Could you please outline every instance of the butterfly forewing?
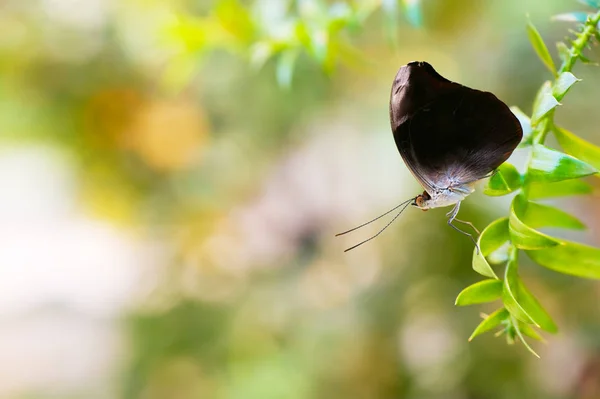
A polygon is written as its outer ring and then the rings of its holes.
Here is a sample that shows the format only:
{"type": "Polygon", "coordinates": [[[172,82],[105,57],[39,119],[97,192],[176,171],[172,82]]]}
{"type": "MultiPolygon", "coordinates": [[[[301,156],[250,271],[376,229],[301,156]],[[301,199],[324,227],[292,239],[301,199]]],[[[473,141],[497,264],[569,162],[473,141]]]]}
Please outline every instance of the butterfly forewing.
{"type": "Polygon", "coordinates": [[[449,181],[461,183],[472,182],[483,178],[505,161],[517,146],[522,137],[522,130],[519,122],[506,105],[491,93],[472,89],[450,81],[438,74],[429,64],[422,62],[415,62],[402,67],[397,74],[392,90],[390,102],[390,116],[395,142],[402,157],[411,171],[427,191],[447,187],[449,181]]]}

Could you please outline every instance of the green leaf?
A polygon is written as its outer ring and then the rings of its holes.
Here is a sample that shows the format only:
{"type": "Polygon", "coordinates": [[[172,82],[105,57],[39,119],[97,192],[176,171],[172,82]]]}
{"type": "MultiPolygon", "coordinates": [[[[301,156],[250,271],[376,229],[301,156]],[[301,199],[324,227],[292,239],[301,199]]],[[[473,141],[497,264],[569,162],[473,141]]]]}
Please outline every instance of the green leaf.
{"type": "Polygon", "coordinates": [[[528,201],[520,195],[517,195],[512,202],[509,219],[509,230],[511,241],[517,248],[524,249],[540,249],[552,247],[560,244],[560,241],[538,231],[525,224],[522,220],[527,210],[528,201]]]}
{"type": "MultiPolygon", "coordinates": [[[[596,168],[578,159],[539,144],[533,146],[532,157],[527,176],[528,180],[534,182],[554,182],[588,176],[598,172],[596,168]]],[[[577,147],[577,152],[582,147],[577,147]]]]}
{"type": "Polygon", "coordinates": [[[518,301],[535,323],[537,325],[543,330],[551,333],[555,333],[559,330],[550,316],[545,310],[534,296],[530,293],[519,279],[517,290],[518,301]]]}
{"type": "Polygon", "coordinates": [[[527,33],[530,41],[532,45],[538,56],[554,76],[556,76],[556,69],[554,63],[548,50],[541,36],[533,24],[529,21],[527,25],[527,33]]]}
{"type": "Polygon", "coordinates": [[[552,183],[530,183],[529,188],[528,195],[530,199],[536,199],[556,197],[575,195],[588,194],[592,192],[593,190],[592,186],[579,179],[573,179],[552,183]]]}
{"type": "Polygon", "coordinates": [[[531,145],[532,141],[532,130],[530,118],[522,111],[516,106],[512,106],[510,109],[520,122],[522,129],[523,133],[523,137],[519,146],[522,147],[526,146],[531,145]]]}
{"type": "Polygon", "coordinates": [[[526,251],[527,255],[534,261],[539,264],[552,270],[562,273],[590,279],[600,279],[600,249],[582,244],[568,241],[563,241],[562,245],[543,250],[531,251],[526,251]]]}
{"type": "Polygon", "coordinates": [[[485,318],[475,329],[471,335],[468,340],[471,341],[476,337],[499,326],[504,321],[509,317],[509,312],[505,308],[501,308],[496,311],[485,318]]]}
{"type": "Polygon", "coordinates": [[[487,279],[489,280],[484,280],[469,286],[462,290],[458,295],[454,305],[463,306],[482,303],[491,302],[500,298],[502,294],[502,290],[503,284],[501,280],[493,279],[487,279]]]}
{"type": "Polygon", "coordinates": [[[529,202],[525,213],[522,219],[523,223],[533,228],[551,227],[555,227],[579,230],[585,229],[585,225],[580,220],[573,216],[557,208],[547,205],[529,202]]]}
{"type": "Polygon", "coordinates": [[[519,278],[517,272],[517,264],[516,260],[510,260],[507,264],[505,272],[505,278],[503,284],[503,290],[502,299],[506,308],[514,317],[523,322],[539,326],[526,311],[519,302],[518,297],[519,278]]]}
{"type": "Polygon", "coordinates": [[[519,323],[516,319],[514,322],[515,331],[521,342],[526,348],[528,351],[538,358],[540,358],[540,357],[531,347],[525,339],[522,332],[521,332],[519,323]]]}
{"type": "Polygon", "coordinates": [[[524,335],[534,339],[538,341],[545,342],[544,338],[532,327],[528,324],[517,321],[518,325],[518,328],[521,332],[524,335]]]}
{"type": "Polygon", "coordinates": [[[509,241],[508,228],[508,218],[501,218],[490,223],[482,232],[478,238],[478,245],[480,249],[479,254],[475,248],[474,251],[472,265],[473,269],[480,274],[491,278],[498,279],[492,268],[485,257],[502,247],[505,243],[509,241]]]}
{"type": "Polygon", "coordinates": [[[562,72],[559,76],[553,85],[552,92],[553,96],[555,97],[557,101],[560,101],[574,83],[581,81],[582,80],[577,78],[570,72],[562,72]]]}
{"type": "Polygon", "coordinates": [[[551,83],[547,81],[543,84],[538,93],[534,102],[534,106],[532,114],[531,122],[532,126],[536,126],[539,121],[544,117],[552,110],[560,104],[552,94],[552,87],[551,83]]]}
{"type": "Polygon", "coordinates": [[[506,162],[500,166],[489,180],[484,190],[484,194],[491,196],[500,196],[508,194],[518,189],[522,186],[523,179],[517,169],[511,164],[506,162]]]}
{"type": "Polygon", "coordinates": [[[553,333],[557,332],[557,327],[549,315],[542,307],[535,297],[527,290],[518,276],[517,271],[517,265],[516,261],[512,260],[507,263],[504,284],[504,289],[502,297],[506,307],[513,316],[519,320],[526,323],[533,324],[548,332],[553,333]]]}
{"type": "Polygon", "coordinates": [[[571,12],[569,13],[564,13],[556,15],[551,18],[554,21],[558,21],[575,22],[584,23],[591,14],[590,13],[582,12],[571,12]]]}
{"type": "Polygon", "coordinates": [[[563,128],[555,127],[553,131],[560,145],[565,151],[567,153],[591,165],[597,169],[600,169],[600,147],[590,143],[580,138],[574,134],[563,128]]]}

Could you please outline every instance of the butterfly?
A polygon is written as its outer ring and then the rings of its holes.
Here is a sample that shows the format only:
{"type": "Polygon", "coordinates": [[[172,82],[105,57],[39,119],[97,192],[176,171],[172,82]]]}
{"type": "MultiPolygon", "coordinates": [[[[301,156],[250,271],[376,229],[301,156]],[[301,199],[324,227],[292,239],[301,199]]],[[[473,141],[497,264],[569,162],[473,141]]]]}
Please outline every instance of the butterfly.
{"type": "Polygon", "coordinates": [[[370,221],[338,235],[346,234],[370,223],[402,207],[395,217],[375,235],[345,250],[351,250],[378,236],[410,205],[425,210],[441,207],[454,206],[447,214],[449,226],[461,233],[470,237],[479,252],[476,241],[471,234],[460,229],[452,223],[457,222],[469,225],[479,233],[471,223],[456,219],[462,201],[473,192],[475,183],[492,175],[499,166],[508,159],[523,137],[521,125],[508,106],[492,93],[471,88],[449,80],[440,75],[428,62],[409,62],[399,69],[394,79],[390,96],[389,114],[394,141],[402,158],[410,171],[423,188],[423,192],[370,221]]]}

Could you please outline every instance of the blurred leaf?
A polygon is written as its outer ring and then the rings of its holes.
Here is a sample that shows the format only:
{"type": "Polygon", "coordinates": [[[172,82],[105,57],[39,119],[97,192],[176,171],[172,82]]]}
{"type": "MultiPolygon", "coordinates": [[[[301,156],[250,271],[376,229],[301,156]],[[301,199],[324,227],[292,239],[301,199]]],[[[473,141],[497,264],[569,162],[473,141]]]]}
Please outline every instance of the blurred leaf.
{"type": "Polygon", "coordinates": [[[520,122],[522,129],[523,133],[523,137],[519,146],[522,147],[526,146],[531,145],[532,134],[531,136],[532,131],[531,122],[529,116],[527,115],[516,106],[512,106],[510,109],[520,122]]]}
{"type": "Polygon", "coordinates": [[[589,6],[593,8],[600,8],[600,0],[577,0],[581,3],[585,5],[589,6]]]}
{"type": "Polygon", "coordinates": [[[515,330],[515,331],[521,342],[526,348],[529,352],[538,358],[540,358],[540,356],[533,350],[529,344],[525,339],[520,329],[520,325],[518,321],[515,320],[514,326],[515,330]]]}
{"type": "Polygon", "coordinates": [[[563,62],[567,60],[570,56],[570,50],[567,45],[563,42],[558,42],[556,43],[557,51],[558,53],[560,58],[563,62]]]}
{"type": "Polygon", "coordinates": [[[567,241],[563,241],[562,245],[543,250],[533,251],[526,251],[529,257],[538,264],[558,272],[585,278],[596,279],[600,279],[600,249],[588,246],[583,244],[567,241]]]}
{"type": "Polygon", "coordinates": [[[285,88],[289,88],[292,80],[295,63],[299,54],[297,50],[287,50],[282,53],[279,57],[276,67],[276,77],[279,85],[285,88]]]}
{"type": "Polygon", "coordinates": [[[395,45],[397,44],[398,40],[397,36],[398,26],[398,0],[381,0],[381,6],[383,13],[385,17],[386,25],[386,33],[390,41],[395,45]]]}
{"type": "Polygon", "coordinates": [[[560,104],[552,94],[552,85],[547,81],[541,88],[538,94],[534,103],[534,108],[532,114],[531,122],[532,126],[536,126],[538,122],[552,110],[560,104]]]}
{"type": "Polygon", "coordinates": [[[250,65],[256,69],[262,68],[267,61],[275,54],[275,50],[274,46],[270,43],[266,42],[258,42],[250,48],[250,65]]]}
{"type": "Polygon", "coordinates": [[[246,44],[250,44],[253,41],[254,37],[255,28],[253,20],[248,9],[240,4],[239,0],[220,0],[215,7],[215,13],[221,25],[227,32],[235,37],[239,41],[246,44]]]}
{"type": "Polygon", "coordinates": [[[600,147],[592,144],[580,138],[574,134],[563,128],[555,127],[553,131],[560,145],[565,151],[567,153],[591,165],[597,169],[600,169],[600,147]]]}
{"type": "Polygon", "coordinates": [[[522,177],[516,168],[512,164],[505,162],[500,166],[489,180],[484,190],[484,194],[491,196],[500,196],[508,194],[520,188],[522,184],[522,177]]]}
{"type": "Polygon", "coordinates": [[[503,284],[501,280],[493,279],[481,281],[467,287],[460,292],[456,298],[455,305],[463,306],[482,303],[491,302],[500,298],[502,294],[502,290],[503,284]]]}
{"type": "Polygon", "coordinates": [[[509,230],[511,241],[517,248],[524,249],[540,249],[552,247],[560,244],[560,241],[535,230],[525,224],[522,220],[524,214],[526,213],[528,204],[525,198],[521,195],[517,195],[512,202],[509,219],[509,230]]]}
{"type": "Polygon", "coordinates": [[[579,230],[584,229],[586,227],[579,219],[557,208],[551,206],[530,202],[527,204],[527,209],[522,219],[523,223],[533,228],[551,227],[555,227],[579,230]]]}
{"type": "Polygon", "coordinates": [[[551,333],[557,332],[557,327],[549,315],[542,307],[537,300],[526,288],[518,276],[517,271],[517,263],[511,260],[507,264],[504,283],[503,301],[511,314],[521,321],[528,323],[532,323],[544,330],[551,333]]]}
{"type": "Polygon", "coordinates": [[[592,14],[584,12],[570,12],[568,13],[564,13],[553,16],[551,19],[555,21],[560,21],[575,22],[584,23],[587,19],[588,16],[592,14]]]}
{"type": "Polygon", "coordinates": [[[537,199],[555,197],[584,194],[588,194],[593,191],[592,186],[579,179],[574,179],[570,180],[566,180],[552,183],[531,183],[529,186],[528,197],[531,199],[537,199]]]}
{"type": "Polygon", "coordinates": [[[416,27],[422,27],[422,20],[421,5],[420,7],[421,0],[402,0],[402,4],[403,4],[406,17],[411,24],[416,27]]]}
{"type": "Polygon", "coordinates": [[[509,317],[509,312],[505,308],[501,308],[491,314],[484,319],[476,328],[471,335],[468,340],[471,341],[476,337],[501,325],[503,321],[509,317]]]}
{"type": "Polygon", "coordinates": [[[509,241],[508,228],[508,218],[501,218],[490,223],[482,232],[478,238],[477,242],[480,249],[479,254],[475,248],[474,250],[472,266],[475,271],[487,277],[496,279],[498,278],[485,258],[487,256],[501,247],[507,242],[509,241]]]}
{"type": "Polygon", "coordinates": [[[558,75],[557,74],[555,66],[550,54],[541,36],[533,24],[529,21],[527,25],[527,33],[530,41],[532,45],[538,56],[554,76],[558,75]]]}
{"type": "MultiPolygon", "coordinates": [[[[538,144],[533,146],[532,157],[527,176],[528,181],[535,182],[554,182],[588,176],[598,172],[596,168],[578,159],[563,153],[538,144]]],[[[570,146],[569,149],[585,156],[589,158],[594,151],[593,146],[584,147],[581,140],[568,140],[566,135],[560,137],[566,145],[570,146]]]]}
{"type": "Polygon", "coordinates": [[[560,74],[556,81],[554,82],[553,87],[552,93],[555,98],[559,101],[561,100],[573,84],[582,80],[577,78],[570,72],[565,72],[560,74]]]}

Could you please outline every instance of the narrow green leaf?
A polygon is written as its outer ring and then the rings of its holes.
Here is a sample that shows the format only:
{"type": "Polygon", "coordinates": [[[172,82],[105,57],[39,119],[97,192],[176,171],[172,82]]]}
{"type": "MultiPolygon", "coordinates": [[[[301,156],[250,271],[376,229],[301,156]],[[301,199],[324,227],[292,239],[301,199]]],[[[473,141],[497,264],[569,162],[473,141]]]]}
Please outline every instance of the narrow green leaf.
{"type": "Polygon", "coordinates": [[[470,341],[479,335],[480,335],[497,327],[502,324],[502,322],[509,318],[509,312],[505,308],[501,308],[496,311],[485,318],[475,329],[471,335],[468,340],[470,341]]]}
{"type": "Polygon", "coordinates": [[[574,134],[563,128],[555,127],[553,131],[560,145],[565,151],[567,153],[591,165],[597,169],[600,169],[600,147],[590,143],[580,138],[574,134]]]}
{"type": "Polygon", "coordinates": [[[575,22],[584,23],[591,14],[590,13],[582,12],[570,12],[568,13],[564,13],[556,15],[551,18],[554,21],[558,21],[575,22]]]}
{"type": "Polygon", "coordinates": [[[586,226],[577,218],[557,208],[547,205],[529,202],[525,213],[522,219],[523,223],[533,228],[551,227],[555,227],[579,230],[585,229],[586,226]]]}
{"type": "Polygon", "coordinates": [[[474,250],[472,264],[473,269],[480,274],[491,278],[498,279],[492,268],[485,257],[502,247],[505,243],[509,241],[508,228],[508,218],[501,218],[489,224],[482,232],[478,238],[478,245],[480,249],[479,254],[475,248],[474,250]]]}
{"type": "Polygon", "coordinates": [[[546,116],[549,112],[555,108],[560,104],[552,94],[552,85],[546,82],[541,88],[536,99],[534,103],[534,108],[532,114],[531,122],[532,126],[536,126],[541,119],[546,116]]]}
{"type": "Polygon", "coordinates": [[[539,326],[527,312],[519,302],[518,297],[518,292],[519,280],[517,272],[517,262],[514,260],[510,260],[507,264],[505,272],[505,278],[503,284],[503,290],[502,299],[506,308],[514,317],[523,322],[530,324],[534,324],[539,327],[539,326]]]}
{"type": "Polygon", "coordinates": [[[522,334],[538,341],[545,342],[544,338],[532,327],[528,324],[520,322],[518,322],[518,327],[522,334]]]}
{"type": "Polygon", "coordinates": [[[521,195],[517,195],[513,200],[511,207],[509,219],[509,230],[511,241],[517,248],[524,249],[540,249],[552,247],[560,244],[560,241],[542,233],[526,225],[522,220],[523,217],[527,210],[528,203],[521,195]]]}
{"type": "Polygon", "coordinates": [[[539,264],[552,270],[562,273],[590,279],[600,279],[600,249],[582,244],[568,241],[563,241],[563,245],[558,246],[542,250],[526,251],[527,255],[534,261],[539,264]]]}
{"type": "Polygon", "coordinates": [[[500,298],[502,294],[502,290],[503,284],[501,280],[491,279],[484,280],[469,286],[462,290],[458,295],[455,302],[455,305],[462,306],[491,302],[500,298]]]}
{"type": "Polygon", "coordinates": [[[574,83],[581,81],[582,80],[577,78],[570,72],[565,72],[560,74],[556,81],[554,82],[552,92],[553,96],[555,97],[557,101],[560,101],[574,83]]]}
{"type": "Polygon", "coordinates": [[[530,199],[536,199],[556,197],[575,195],[582,195],[591,193],[593,190],[592,186],[579,179],[574,179],[551,183],[531,183],[529,186],[529,190],[528,195],[530,199]]]}
{"type": "Polygon", "coordinates": [[[514,322],[515,331],[521,342],[526,348],[528,351],[538,358],[540,358],[540,357],[531,347],[525,339],[520,329],[519,322],[515,319],[514,322]]]}
{"type": "Polygon", "coordinates": [[[518,189],[522,186],[523,179],[517,169],[511,164],[506,162],[500,166],[489,180],[484,190],[484,194],[491,196],[500,196],[508,194],[518,189]]]}
{"type": "Polygon", "coordinates": [[[554,76],[556,76],[556,69],[554,63],[548,50],[541,36],[533,24],[529,21],[527,25],[527,33],[530,41],[532,45],[538,56],[554,76]]]}
{"type": "MultiPolygon", "coordinates": [[[[578,159],[563,153],[538,144],[533,146],[532,157],[527,177],[532,182],[554,182],[588,176],[598,172],[596,168],[578,159]]],[[[582,147],[576,147],[573,145],[571,149],[575,148],[575,151],[582,153],[589,150],[582,147]]]]}
{"type": "Polygon", "coordinates": [[[520,305],[524,308],[527,313],[538,326],[545,331],[552,333],[556,333],[558,329],[556,325],[550,316],[541,305],[538,301],[525,287],[519,278],[517,289],[517,295],[520,305]]]}
{"type": "Polygon", "coordinates": [[[532,130],[530,118],[522,111],[516,106],[512,106],[510,109],[520,122],[522,129],[523,133],[523,137],[519,146],[524,147],[532,144],[532,130]]]}
{"type": "Polygon", "coordinates": [[[508,311],[519,320],[526,323],[533,324],[548,332],[553,333],[557,332],[557,327],[551,318],[536,299],[526,288],[518,276],[516,262],[511,260],[507,264],[504,283],[503,300],[508,311]]]}

